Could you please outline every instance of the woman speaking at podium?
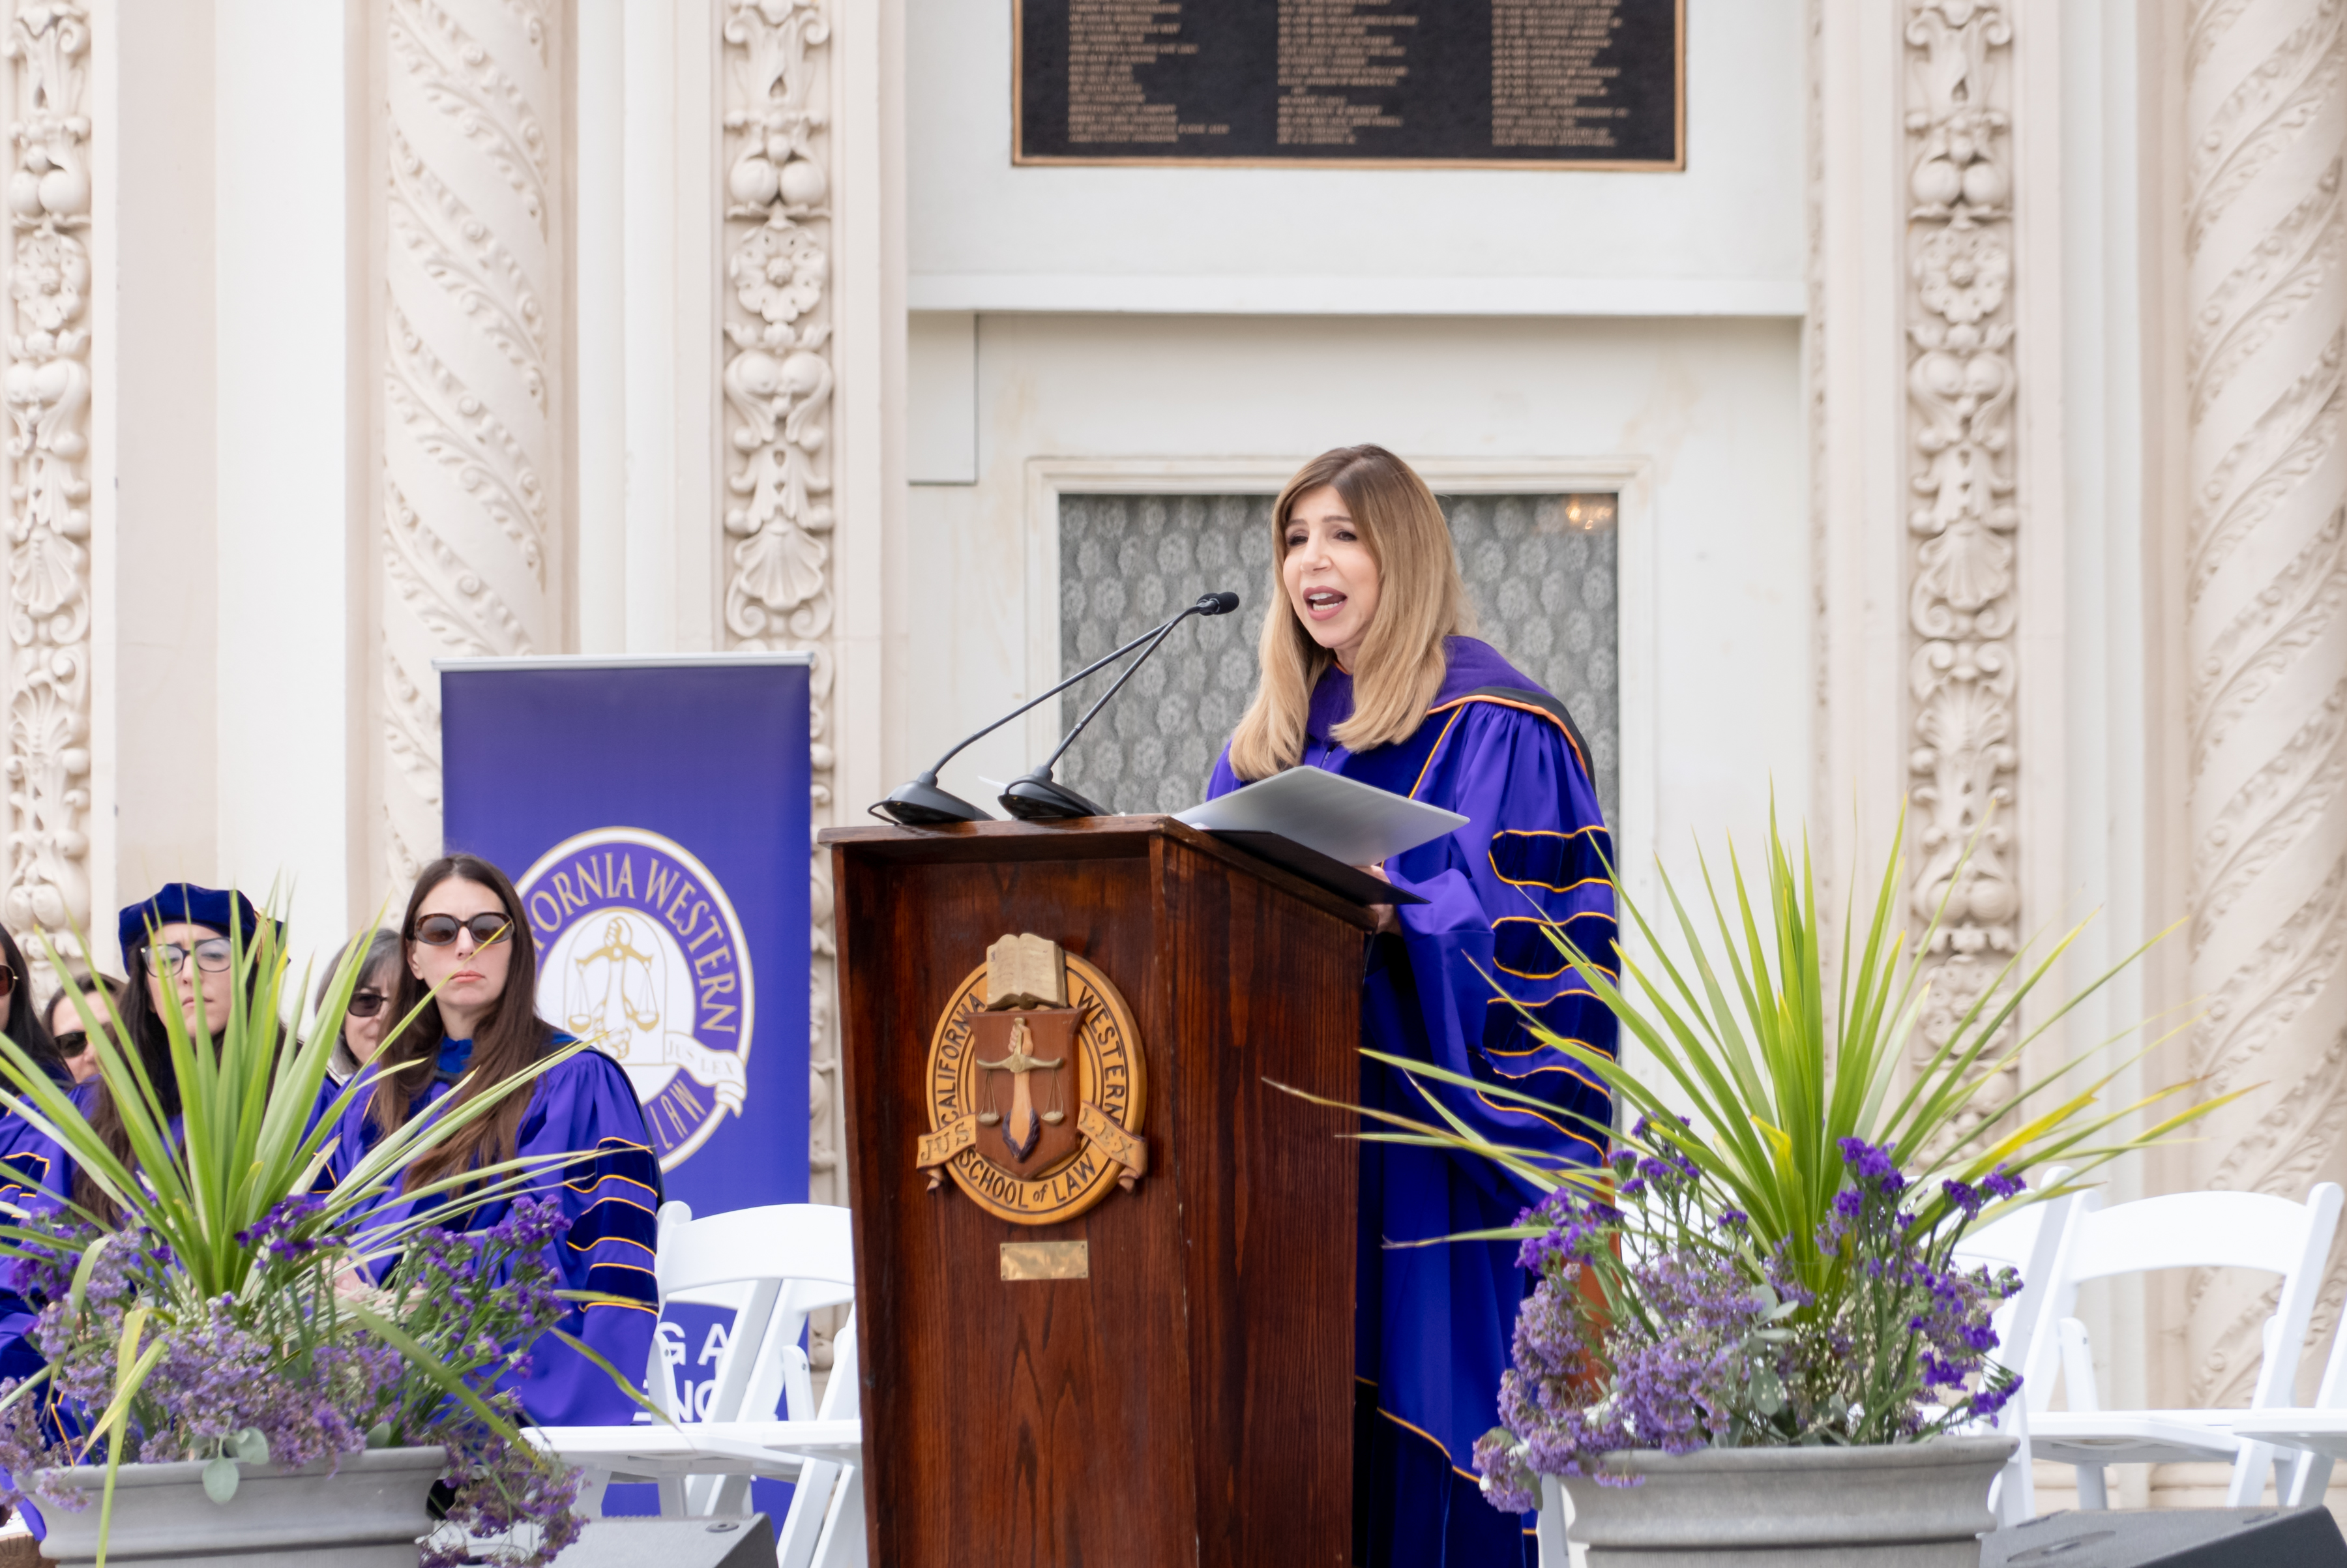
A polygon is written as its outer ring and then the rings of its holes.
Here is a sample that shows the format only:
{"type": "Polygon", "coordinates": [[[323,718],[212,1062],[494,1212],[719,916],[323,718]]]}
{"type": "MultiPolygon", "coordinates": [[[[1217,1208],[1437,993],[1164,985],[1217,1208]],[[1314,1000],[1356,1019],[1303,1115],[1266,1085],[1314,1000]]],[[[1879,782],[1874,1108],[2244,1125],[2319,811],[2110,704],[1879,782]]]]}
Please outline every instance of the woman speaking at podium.
{"type": "MultiPolygon", "coordinates": [[[[1466,815],[1467,825],[1371,869],[1423,900],[1385,913],[1364,976],[1363,1033],[1368,1047],[1536,1095],[1557,1108],[1546,1114],[1474,1091],[1419,1082],[1365,1060],[1364,1104],[1438,1124],[1433,1097],[1491,1142],[1544,1152],[1560,1163],[1600,1161],[1612,1107],[1606,1085],[1530,1032],[1511,999],[1534,1010],[1548,1030],[1612,1054],[1614,1020],[1572,972],[1548,933],[1559,927],[1592,957],[1612,958],[1615,930],[1610,848],[1583,744],[1563,704],[1463,630],[1467,603],[1446,521],[1424,481],[1389,451],[1366,445],[1322,454],[1290,479],[1273,507],[1275,579],[1260,639],[1258,687],[1208,785],[1209,799],[1296,765],[1317,766],[1466,815]]],[[[1471,1465],[1471,1444],[1491,1427],[1518,1308],[1530,1285],[1512,1242],[1383,1247],[1508,1225],[1537,1196],[1492,1164],[1430,1149],[1363,1144],[1357,1295],[1356,1562],[1414,1565],[1535,1564],[1534,1517],[1502,1514],[1482,1500],[1471,1465]]]]}

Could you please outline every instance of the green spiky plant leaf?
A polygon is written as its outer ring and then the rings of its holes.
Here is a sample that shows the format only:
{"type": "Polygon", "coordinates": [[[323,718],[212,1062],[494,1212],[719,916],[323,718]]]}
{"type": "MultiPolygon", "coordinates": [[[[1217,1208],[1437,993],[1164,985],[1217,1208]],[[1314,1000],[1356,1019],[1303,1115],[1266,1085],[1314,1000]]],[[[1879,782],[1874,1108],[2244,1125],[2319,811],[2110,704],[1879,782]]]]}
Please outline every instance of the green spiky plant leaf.
{"type": "MultiPolygon", "coordinates": [[[[157,1084],[128,1041],[128,1021],[109,996],[73,998],[132,1153],[127,1162],[109,1149],[67,1094],[14,1040],[0,1033],[0,1076],[15,1092],[15,1111],[51,1137],[121,1214],[121,1230],[140,1230],[170,1249],[164,1287],[124,1316],[111,1404],[83,1428],[77,1450],[106,1452],[99,1553],[104,1563],[117,1473],[130,1445],[116,1439],[158,1429],[165,1417],[142,1393],[170,1332],[225,1296],[294,1362],[317,1347],[364,1333],[399,1351],[422,1383],[456,1399],[485,1427],[510,1444],[524,1442],[516,1424],[443,1365],[452,1348],[405,1334],[375,1294],[352,1286],[354,1269],[396,1255],[416,1232],[524,1192],[568,1154],[511,1159],[409,1189],[411,1196],[441,1196],[442,1205],[369,1235],[364,1255],[349,1239],[353,1215],[401,1183],[419,1160],[530,1086],[550,1063],[588,1046],[579,1041],[433,1117],[419,1117],[387,1134],[288,1233],[315,1245],[299,1258],[269,1255],[255,1236],[283,1199],[312,1192],[342,1115],[364,1091],[355,1083],[326,1097],[330,1056],[364,967],[364,944],[355,944],[333,972],[304,1040],[282,1021],[309,984],[293,985],[278,924],[266,918],[251,940],[233,931],[230,1014],[216,1037],[200,1008],[190,1017],[170,986],[161,1011],[180,1109],[176,1132],[157,1084]]],[[[57,1232],[24,1214],[0,1215],[0,1257],[38,1258],[57,1245],[57,1232]]],[[[68,1200],[64,1212],[100,1230],[74,1267],[70,1297],[77,1314],[98,1256],[117,1233],[99,1214],[68,1200]]],[[[1,1410],[34,1396],[48,1378],[45,1370],[0,1400],[1,1410]]],[[[234,1477],[224,1471],[206,1478],[215,1499],[234,1495],[234,1477]]],[[[239,1441],[214,1458],[215,1466],[248,1458],[253,1445],[239,1441]]],[[[395,1038],[416,1015],[395,1021],[386,1037],[395,1038]]],[[[407,1439],[387,1428],[378,1447],[407,1439]]],[[[80,949],[92,972],[97,968],[85,938],[80,949]]]]}
{"type": "MultiPolygon", "coordinates": [[[[1928,971],[1946,899],[1919,940],[1910,941],[1902,918],[1905,857],[1894,849],[1874,881],[1871,909],[1860,913],[1854,879],[1831,971],[1805,838],[1798,856],[1779,832],[1773,806],[1758,890],[1730,845],[1725,890],[1700,853],[1700,917],[1665,869],[1659,878],[1682,958],[1676,959],[1646,912],[1617,890],[1621,908],[1651,958],[1585,953],[1557,926],[1546,935],[1653,1065],[1638,1070],[1553,1030],[1521,1003],[1516,1009],[1540,1041],[1602,1076],[1648,1143],[1516,1089],[1370,1050],[1363,1053],[1420,1082],[1450,1084],[1589,1124],[1595,1135],[1647,1154],[1663,1146],[1694,1162],[1717,1207],[1742,1210],[1759,1245],[1782,1245],[1805,1286],[1829,1293],[1843,1258],[1819,1251],[1816,1237],[1836,1194],[1848,1184],[1840,1142],[1854,1137],[1883,1149],[1920,1184],[1949,1178],[1973,1184],[2000,1166],[2016,1175],[2059,1162],[2070,1171],[2061,1187],[2030,1193],[2024,1202],[2071,1190],[2108,1160],[2157,1143],[2256,1086],[2193,1102],[2145,1126],[2130,1126],[2144,1112],[2189,1093],[2198,1081],[2183,1079],[2121,1105],[2106,1103],[2106,1091],[2168,1035],[2096,1071],[2109,1040],[2023,1077],[2034,1044],[2149,949],[2148,941],[2021,1028],[2021,1012],[2086,927],[2082,920],[2035,957],[2016,951],[1957,1016],[1944,1040],[1911,1073],[1901,1072],[1929,999],[1928,971]]],[[[1601,1191],[1611,1174],[1481,1137],[1429,1094],[1441,1124],[1349,1106],[1379,1126],[1360,1135],[1370,1141],[1450,1149],[1491,1160],[1542,1192],[1570,1184],[1601,1191]]],[[[1442,1240],[1518,1238],[1538,1233],[1533,1225],[1471,1233],[1442,1240]]],[[[1927,1225],[1947,1215],[1935,1184],[1919,1204],[1927,1225]]],[[[1946,886],[1960,884],[1969,848],[1946,886]]]]}

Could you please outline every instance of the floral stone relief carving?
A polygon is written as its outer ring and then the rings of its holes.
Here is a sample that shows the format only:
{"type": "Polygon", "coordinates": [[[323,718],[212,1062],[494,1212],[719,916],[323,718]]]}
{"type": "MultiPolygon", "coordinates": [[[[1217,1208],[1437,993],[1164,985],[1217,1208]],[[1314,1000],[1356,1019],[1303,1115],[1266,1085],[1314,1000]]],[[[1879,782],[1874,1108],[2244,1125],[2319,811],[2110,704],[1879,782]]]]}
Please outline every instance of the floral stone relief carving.
{"type": "Polygon", "coordinates": [[[1932,987],[1915,1048],[1922,1058],[1936,1050],[2016,947],[2019,905],[2013,784],[2020,759],[2014,742],[2015,532],[2021,521],[2014,493],[2013,252],[2009,120],[2002,100],[2014,33],[2004,5],[1967,0],[1909,0],[1907,22],[1909,194],[1908,405],[1911,558],[1909,605],[1910,770],[1917,847],[1910,906],[1919,924],[1938,918],[1932,987]]]}
{"type": "MultiPolygon", "coordinates": [[[[810,652],[814,820],[818,828],[831,819],[834,572],[829,434],[835,374],[828,347],[832,328],[827,10],[818,0],[726,0],[723,26],[726,184],[724,260],[725,569],[721,613],[729,647],[810,652]]],[[[826,858],[811,845],[812,969],[810,1008],[810,1145],[814,1195],[846,1201],[838,1120],[832,892],[826,858]]]]}
{"type": "Polygon", "coordinates": [[[91,124],[85,107],[91,36],[87,7],[77,0],[18,0],[1,48],[12,63],[14,166],[9,179],[8,292],[14,307],[4,385],[10,421],[8,633],[11,671],[6,769],[11,825],[5,917],[18,931],[36,927],[64,941],[67,927],[89,920],[90,691],[89,459],[90,344],[88,327],[91,124]]]}

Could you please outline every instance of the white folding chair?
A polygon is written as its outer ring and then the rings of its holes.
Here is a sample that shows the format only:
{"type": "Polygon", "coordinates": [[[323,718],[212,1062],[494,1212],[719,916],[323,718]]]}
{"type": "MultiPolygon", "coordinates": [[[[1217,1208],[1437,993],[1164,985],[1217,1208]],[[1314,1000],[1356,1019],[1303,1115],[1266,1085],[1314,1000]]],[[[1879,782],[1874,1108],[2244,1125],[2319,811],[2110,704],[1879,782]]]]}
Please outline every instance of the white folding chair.
{"type": "MultiPolygon", "coordinates": [[[[2018,1439],[2019,1447],[1992,1488],[1991,1503],[2004,1524],[2019,1524],[2035,1516],[2032,1473],[2031,1412],[2049,1404],[2056,1361],[2055,1305],[2063,1257],[2084,1194],[2074,1191],[2028,1204],[1963,1236],[1954,1250],[1954,1261],[1967,1267],[2014,1268],[2024,1283],[2021,1291],[2000,1306],[1992,1320],[1999,1343],[1993,1357],[1998,1365],[2022,1376],[2021,1392],[2000,1413],[1992,1430],[2018,1439]]],[[[2038,1184],[2049,1192],[2060,1187],[2071,1172],[2056,1166],[2045,1173],[2038,1184]]]]}
{"type": "Polygon", "coordinates": [[[2255,1193],[2202,1192],[2143,1199],[2103,1211],[2087,1200],[2075,1214],[2057,1286],[2060,1358],[2067,1409],[2030,1411],[2031,1444],[2037,1457],[2075,1466],[2081,1508],[2108,1508],[2105,1465],[2219,1460],[2231,1462],[2229,1506],[2256,1506],[2277,1453],[2271,1441],[2240,1429],[2248,1411],[2220,1409],[2107,1410],[2101,1408],[2087,1331],[2074,1315],[2077,1286],[2090,1280],[2169,1268],[2241,1268],[2280,1275],[2278,1307],[2264,1327],[2261,1364],[2249,1409],[2266,1412],[2291,1405],[2301,1348],[2341,1213],[2342,1189],[2323,1182],[2301,1204],[2255,1193]]]}
{"type": "Polygon", "coordinates": [[[2347,1317],[2342,1317],[2313,1404],[2308,1407],[2286,1406],[2243,1411],[2234,1424],[2235,1435],[2242,1440],[2267,1443],[2295,1455],[2286,1489],[2277,1484],[2278,1498],[2291,1508],[2308,1506],[2324,1501],[2335,1460],[2347,1456],[2347,1317]]]}
{"type": "MultiPolygon", "coordinates": [[[[860,1403],[853,1313],[835,1338],[834,1368],[820,1410],[815,1408],[810,1370],[799,1344],[809,1311],[854,1301],[853,1249],[846,1209],[792,1204],[742,1210],[695,1221],[685,1205],[673,1202],[661,1210],[655,1272],[663,1309],[677,1303],[731,1307],[735,1319],[719,1362],[705,1419],[682,1424],[531,1429],[530,1440],[589,1471],[582,1495],[599,1505],[602,1488],[614,1481],[658,1481],[663,1515],[703,1515],[743,1512],[753,1478],[794,1481],[794,1501],[777,1533],[777,1568],[852,1568],[865,1558],[860,1477],[860,1403]]],[[[675,1422],[673,1387],[661,1346],[655,1342],[647,1376],[652,1403],[675,1422]]]]}

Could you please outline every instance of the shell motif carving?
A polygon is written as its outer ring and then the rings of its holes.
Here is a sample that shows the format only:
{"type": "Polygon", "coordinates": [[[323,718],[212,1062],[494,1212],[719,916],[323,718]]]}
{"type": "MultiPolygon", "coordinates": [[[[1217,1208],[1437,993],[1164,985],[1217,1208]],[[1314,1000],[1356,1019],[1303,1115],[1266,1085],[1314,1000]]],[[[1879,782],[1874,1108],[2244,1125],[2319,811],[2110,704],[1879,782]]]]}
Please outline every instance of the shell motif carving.
{"type": "MultiPolygon", "coordinates": [[[[829,343],[832,328],[828,11],[821,0],[725,0],[723,26],[727,209],[723,217],[725,493],[722,528],[726,559],[722,616],[729,647],[809,651],[812,655],[813,818],[819,827],[831,818],[834,572],[829,430],[835,379],[829,343]]],[[[810,1010],[812,1191],[816,1201],[845,1202],[834,1030],[833,902],[826,858],[811,846],[813,944],[810,1010]]]]}
{"type": "Polygon", "coordinates": [[[1909,472],[1911,794],[1917,832],[1910,899],[1918,926],[1936,917],[1932,1000],[1917,1036],[1919,1061],[1935,1051],[2016,945],[2020,910],[2012,804],[2015,774],[2014,536],[2022,519],[2014,502],[2012,187],[2009,118],[2002,106],[2014,29],[2004,5],[1971,0],[1908,0],[1906,119],[1910,174],[1908,336],[1909,472]]]}
{"type": "Polygon", "coordinates": [[[89,251],[91,122],[85,106],[92,37],[87,5],[79,0],[15,0],[1,50],[12,64],[12,168],[8,180],[7,292],[14,309],[8,330],[5,393],[9,422],[8,598],[9,709],[5,768],[10,811],[6,894],[0,916],[20,934],[36,927],[64,944],[68,926],[89,923],[90,690],[89,251]]]}

